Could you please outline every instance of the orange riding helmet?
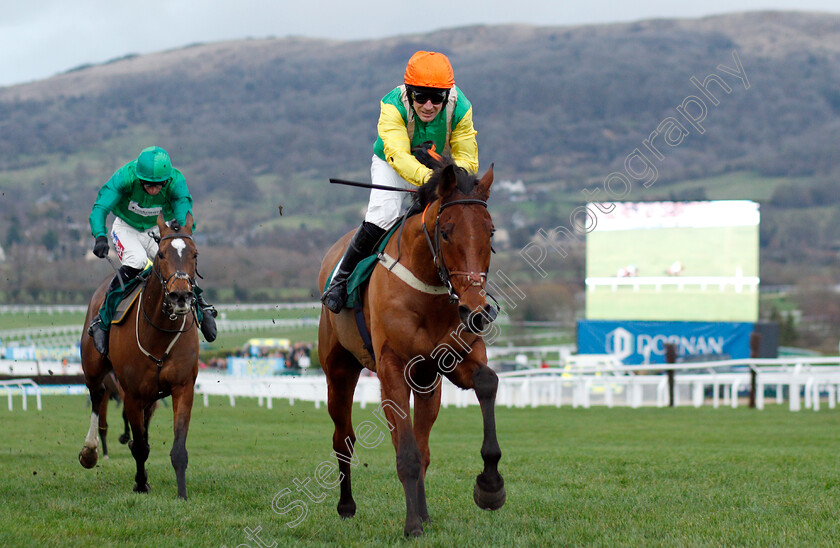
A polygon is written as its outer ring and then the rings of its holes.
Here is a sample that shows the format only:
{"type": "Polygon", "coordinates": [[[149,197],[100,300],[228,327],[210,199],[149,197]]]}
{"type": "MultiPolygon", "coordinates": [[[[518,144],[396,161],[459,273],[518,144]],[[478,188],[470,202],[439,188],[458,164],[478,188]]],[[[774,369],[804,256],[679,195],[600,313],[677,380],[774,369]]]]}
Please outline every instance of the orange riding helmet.
{"type": "Polygon", "coordinates": [[[417,51],[410,59],[406,67],[404,82],[409,86],[425,88],[449,89],[454,86],[454,73],[448,57],[442,53],[437,52],[417,51]]]}

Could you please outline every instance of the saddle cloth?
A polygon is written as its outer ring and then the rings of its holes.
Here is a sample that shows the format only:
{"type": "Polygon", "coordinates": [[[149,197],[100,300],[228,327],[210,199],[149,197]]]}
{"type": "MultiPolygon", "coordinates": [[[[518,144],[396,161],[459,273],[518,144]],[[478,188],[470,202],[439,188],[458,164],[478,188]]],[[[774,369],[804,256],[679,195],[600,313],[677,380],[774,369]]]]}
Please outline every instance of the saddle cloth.
{"type": "MultiPolygon", "coordinates": [[[[348,277],[347,286],[347,292],[348,296],[345,304],[345,308],[352,308],[361,301],[362,290],[365,284],[369,279],[378,261],[378,256],[385,248],[389,240],[397,230],[403,221],[399,220],[380,240],[380,241],[374,249],[373,254],[360,261],[355,268],[352,274],[348,277]]],[[[335,272],[335,266],[322,290],[325,292],[335,272]]]]}
{"type": "Polygon", "coordinates": [[[125,283],[125,291],[119,288],[107,294],[100,310],[100,315],[103,321],[108,321],[110,316],[110,324],[120,324],[125,320],[126,314],[136,299],[152,270],[152,264],[149,260],[145,269],[134,278],[125,283]],[[108,315],[113,309],[113,314],[108,315]]]}
{"type": "Polygon", "coordinates": [[[127,293],[118,304],[111,322],[111,324],[120,324],[125,320],[128,311],[129,311],[142,290],[143,284],[138,283],[130,290],[127,293]]]}

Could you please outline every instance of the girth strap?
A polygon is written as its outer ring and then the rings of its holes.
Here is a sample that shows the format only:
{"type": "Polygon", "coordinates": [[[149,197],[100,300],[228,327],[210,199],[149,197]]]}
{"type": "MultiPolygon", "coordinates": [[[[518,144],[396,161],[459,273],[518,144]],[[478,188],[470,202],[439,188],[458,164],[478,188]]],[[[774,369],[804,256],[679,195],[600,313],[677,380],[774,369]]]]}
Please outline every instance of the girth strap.
{"type": "Polygon", "coordinates": [[[360,335],[362,339],[363,345],[370,355],[374,363],[376,362],[375,356],[372,344],[372,338],[366,325],[362,303],[359,301],[353,308],[355,318],[360,335]]]}

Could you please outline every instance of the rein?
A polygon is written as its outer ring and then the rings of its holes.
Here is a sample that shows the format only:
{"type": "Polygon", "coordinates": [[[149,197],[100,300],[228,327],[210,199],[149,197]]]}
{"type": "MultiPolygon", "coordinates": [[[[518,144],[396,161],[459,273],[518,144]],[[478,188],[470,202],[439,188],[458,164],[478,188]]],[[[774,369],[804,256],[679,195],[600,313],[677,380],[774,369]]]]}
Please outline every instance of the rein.
{"type": "Polygon", "coordinates": [[[439,276],[448,291],[451,303],[455,303],[460,300],[451,283],[451,276],[466,276],[472,286],[483,288],[487,277],[487,272],[450,271],[447,267],[440,243],[440,234],[439,223],[441,212],[448,207],[455,205],[480,205],[487,209],[486,201],[478,199],[463,199],[441,204],[434,222],[434,241],[429,233],[426,222],[426,213],[431,203],[427,205],[422,216],[423,231],[430,249],[439,276]]]}

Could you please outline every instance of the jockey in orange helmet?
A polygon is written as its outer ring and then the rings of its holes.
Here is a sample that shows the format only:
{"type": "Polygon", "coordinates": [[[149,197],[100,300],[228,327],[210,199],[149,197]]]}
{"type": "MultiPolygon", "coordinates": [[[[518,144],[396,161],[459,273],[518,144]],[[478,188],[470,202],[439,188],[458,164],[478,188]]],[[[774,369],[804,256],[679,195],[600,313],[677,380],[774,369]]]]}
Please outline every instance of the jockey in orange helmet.
{"type": "MultiPolygon", "coordinates": [[[[478,156],[471,104],[461,90],[455,85],[453,69],[446,55],[436,52],[418,51],[410,59],[405,70],[404,83],[382,97],[371,166],[371,179],[373,184],[395,188],[409,188],[424,184],[433,172],[412,155],[412,149],[429,141],[434,142],[436,150],[450,155],[456,165],[474,174],[478,169],[478,156]]],[[[340,312],[346,301],[346,282],[358,262],[372,253],[374,245],[399,217],[403,198],[402,193],[384,190],[372,189],[365,219],[351,240],[321,301],[327,308],[336,313],[340,312]]]]}

